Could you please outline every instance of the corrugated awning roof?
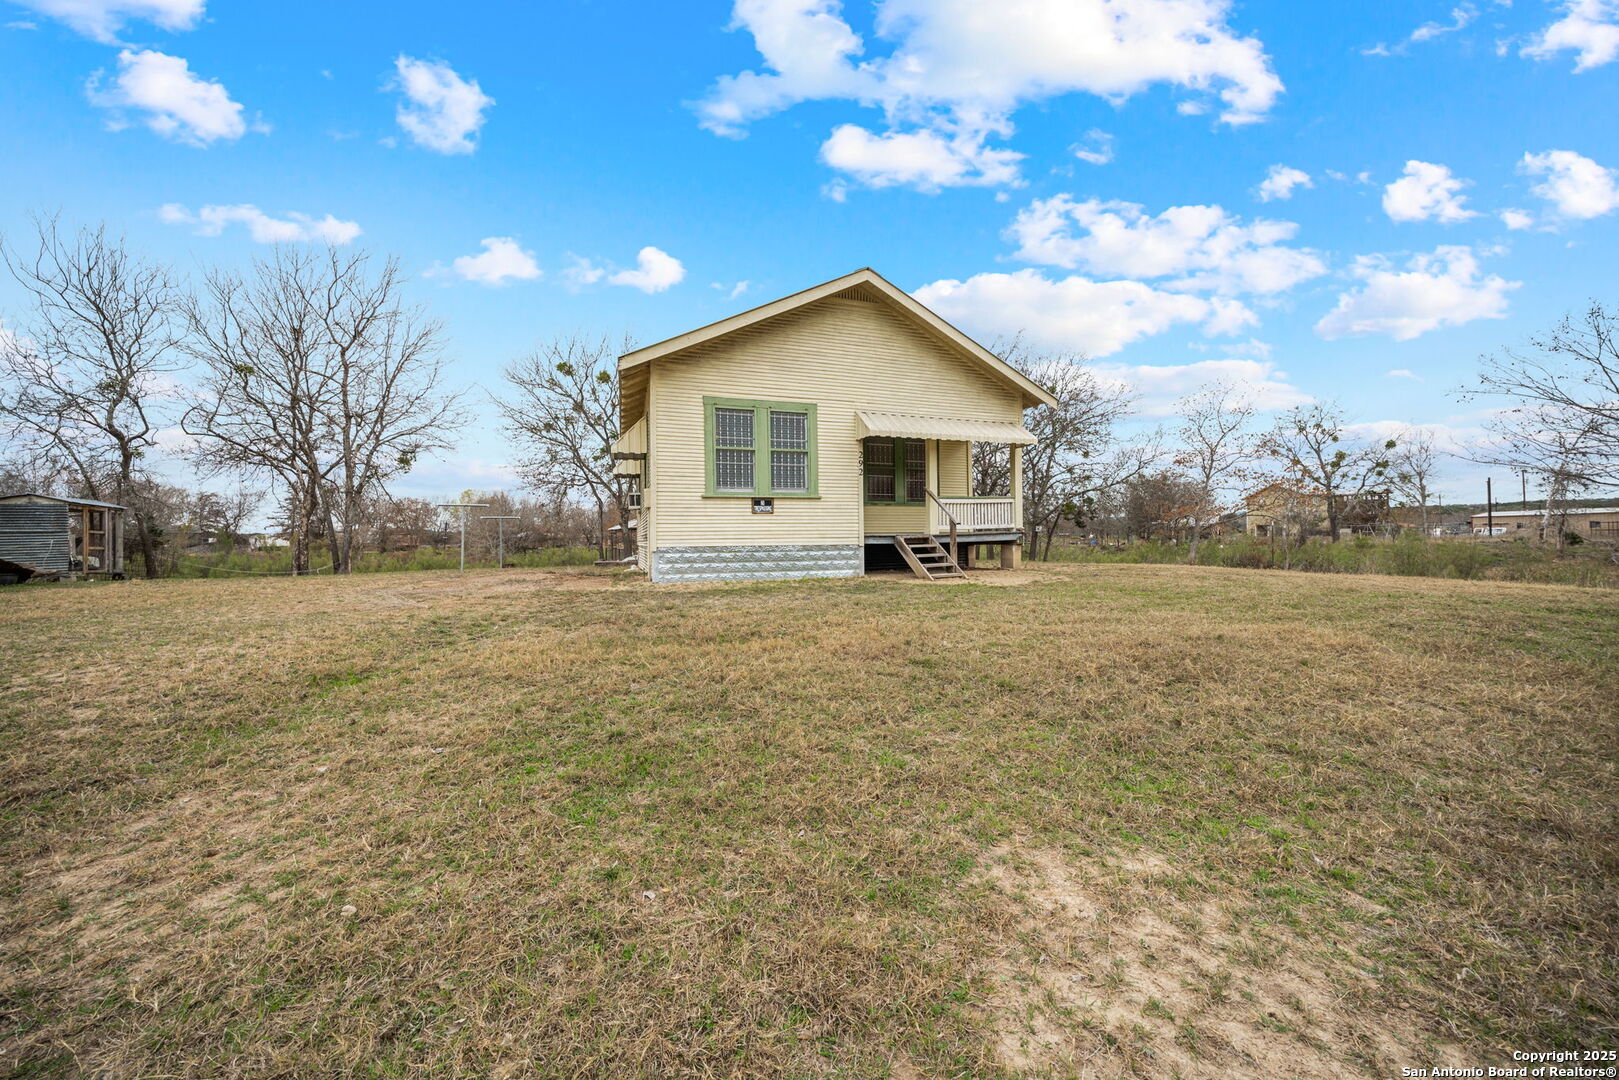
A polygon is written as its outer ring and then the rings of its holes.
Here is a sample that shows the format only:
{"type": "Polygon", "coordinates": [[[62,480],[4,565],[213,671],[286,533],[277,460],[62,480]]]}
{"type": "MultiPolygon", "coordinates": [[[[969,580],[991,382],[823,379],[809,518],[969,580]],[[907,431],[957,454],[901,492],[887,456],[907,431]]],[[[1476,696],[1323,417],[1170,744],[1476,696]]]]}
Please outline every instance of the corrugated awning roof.
{"type": "Polygon", "coordinates": [[[877,436],[965,441],[1027,445],[1038,441],[1022,424],[947,418],[883,412],[857,411],[857,417],[865,436],[877,436]]]}

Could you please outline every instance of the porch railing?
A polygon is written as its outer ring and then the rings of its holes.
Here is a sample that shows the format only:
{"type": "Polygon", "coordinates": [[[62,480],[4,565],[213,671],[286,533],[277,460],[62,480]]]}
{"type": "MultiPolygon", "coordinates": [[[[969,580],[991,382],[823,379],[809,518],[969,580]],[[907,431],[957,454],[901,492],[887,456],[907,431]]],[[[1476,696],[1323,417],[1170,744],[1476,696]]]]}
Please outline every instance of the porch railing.
{"type": "Polygon", "coordinates": [[[935,499],[947,520],[953,519],[962,531],[1005,531],[1021,527],[1015,516],[1014,499],[1007,497],[948,497],[935,499]]]}

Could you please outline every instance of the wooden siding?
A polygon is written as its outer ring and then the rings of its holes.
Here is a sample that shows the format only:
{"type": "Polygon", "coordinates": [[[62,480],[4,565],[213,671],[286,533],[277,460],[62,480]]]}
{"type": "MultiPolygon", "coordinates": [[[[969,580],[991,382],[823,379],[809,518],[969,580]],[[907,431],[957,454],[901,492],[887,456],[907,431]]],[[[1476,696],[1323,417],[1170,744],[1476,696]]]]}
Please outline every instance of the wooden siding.
{"type": "Polygon", "coordinates": [[[915,510],[917,523],[925,521],[925,508],[864,507],[856,410],[902,408],[916,414],[1011,423],[1022,422],[1022,395],[986,370],[882,304],[833,298],[820,301],[655,362],[649,388],[650,470],[643,539],[652,547],[746,544],[851,543],[864,534],[918,527],[903,516],[892,530],[885,515],[915,510]],[[819,498],[778,500],[772,515],[754,515],[748,497],[704,497],[704,396],[716,396],[817,403],[819,498]]]}
{"type": "Polygon", "coordinates": [[[939,476],[939,489],[936,493],[943,497],[959,496],[963,497],[971,495],[969,462],[970,458],[970,444],[962,441],[939,441],[938,446],[939,476]]]}
{"type": "Polygon", "coordinates": [[[886,506],[868,503],[865,507],[865,535],[902,533],[917,533],[926,531],[928,520],[927,506],[921,505],[886,506]]]}

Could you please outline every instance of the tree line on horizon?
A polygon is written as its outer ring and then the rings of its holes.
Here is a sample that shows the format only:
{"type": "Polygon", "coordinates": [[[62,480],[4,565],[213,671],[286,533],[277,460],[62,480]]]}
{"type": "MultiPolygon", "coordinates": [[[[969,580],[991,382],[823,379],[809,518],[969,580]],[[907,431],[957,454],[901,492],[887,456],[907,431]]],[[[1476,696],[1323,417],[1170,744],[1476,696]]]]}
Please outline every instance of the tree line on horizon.
{"type": "MultiPolygon", "coordinates": [[[[173,567],[178,531],[235,538],[263,506],[291,545],[293,572],[310,572],[316,545],[325,546],[334,572],[351,572],[362,550],[443,539],[451,519],[427,500],[395,498],[389,486],[428,457],[450,451],[469,416],[466,391],[449,387],[443,325],[405,298],[399,262],[341,248],[279,245],[244,271],[213,267],[194,288],[167,267],[143,258],[103,226],[66,231],[55,218],[38,218],[26,248],[0,237],[0,255],[29,303],[0,333],[0,489],[45,489],[129,506],[128,544],[149,576],[173,567]],[[223,490],[189,490],[162,480],[154,464],[165,454],[223,490]],[[184,442],[165,449],[164,440],[178,430],[184,442]]],[[[1016,335],[991,349],[1050,392],[1058,403],[1029,410],[1026,420],[1037,441],[1023,456],[1024,529],[1032,554],[1046,555],[1059,532],[1130,514],[1186,523],[1190,562],[1208,523],[1233,510],[1239,494],[1267,484],[1321,500],[1331,540],[1366,507],[1400,498],[1426,521],[1445,453],[1421,426],[1381,440],[1360,435],[1335,401],[1312,402],[1281,412],[1266,426],[1252,397],[1240,386],[1212,383],[1178,402],[1172,422],[1128,436],[1119,431],[1139,403],[1130,388],[1100,376],[1083,353],[1041,352],[1016,335]]],[[[1485,422],[1487,437],[1453,453],[1531,477],[1542,491],[1547,519],[1581,495],[1619,488],[1619,315],[1594,302],[1524,346],[1484,357],[1476,383],[1456,393],[1461,400],[1501,402],[1485,422]]],[[[598,543],[604,526],[633,518],[632,488],[613,472],[609,448],[618,434],[617,357],[634,343],[605,336],[553,338],[506,365],[503,392],[490,398],[516,453],[512,465],[531,497],[492,493],[454,501],[498,501],[522,520],[517,532],[537,543],[598,543]]],[[[976,494],[1009,492],[1009,457],[1004,446],[976,443],[971,466],[976,494]]]]}

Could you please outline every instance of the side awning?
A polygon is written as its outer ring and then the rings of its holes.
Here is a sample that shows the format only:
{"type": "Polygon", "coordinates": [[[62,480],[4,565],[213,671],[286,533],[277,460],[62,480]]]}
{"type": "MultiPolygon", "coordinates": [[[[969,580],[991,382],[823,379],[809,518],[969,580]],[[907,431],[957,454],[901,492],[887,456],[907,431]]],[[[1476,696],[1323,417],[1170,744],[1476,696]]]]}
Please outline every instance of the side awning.
{"type": "Polygon", "coordinates": [[[947,418],[884,412],[858,411],[856,415],[864,437],[872,436],[1029,445],[1038,441],[1022,424],[947,418]]]}
{"type": "Polygon", "coordinates": [[[642,463],[647,458],[648,446],[646,418],[642,417],[610,445],[610,455],[613,461],[612,475],[620,477],[640,476],[643,471],[642,463]]]}
{"type": "Polygon", "coordinates": [[[648,446],[646,421],[644,416],[624,432],[611,444],[610,453],[615,460],[634,459],[644,458],[647,454],[648,446]]]}

